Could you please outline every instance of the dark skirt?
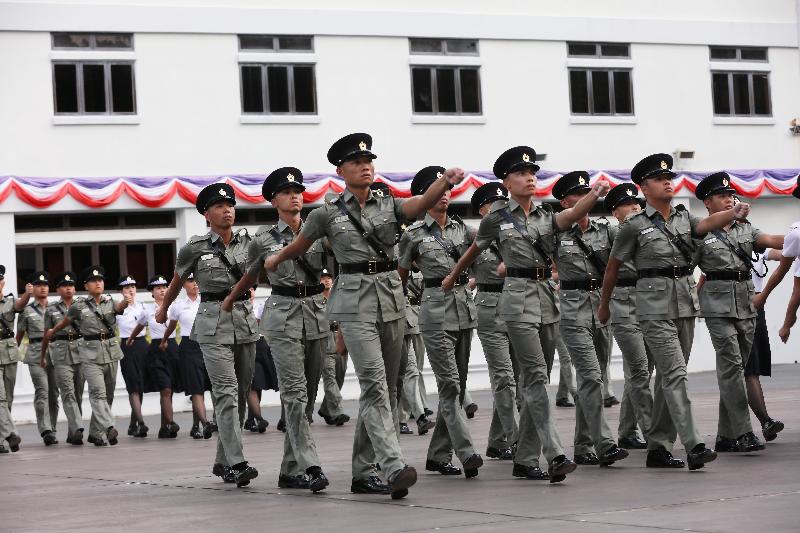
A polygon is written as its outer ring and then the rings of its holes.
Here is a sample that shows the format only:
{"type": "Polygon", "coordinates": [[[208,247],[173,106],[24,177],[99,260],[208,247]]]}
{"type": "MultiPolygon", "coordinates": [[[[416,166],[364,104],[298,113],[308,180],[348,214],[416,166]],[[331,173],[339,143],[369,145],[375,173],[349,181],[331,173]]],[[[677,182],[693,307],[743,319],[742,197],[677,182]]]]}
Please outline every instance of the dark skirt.
{"type": "Polygon", "coordinates": [[[764,309],[758,309],[758,311],[752,349],[744,371],[745,376],[757,375],[764,376],[771,376],[771,351],[764,309]]]}
{"type": "Polygon", "coordinates": [[[260,337],[256,344],[256,352],[254,373],[251,388],[253,390],[273,390],[278,391],[278,386],[277,373],[271,352],[264,338],[260,337]]]}
{"type": "Polygon", "coordinates": [[[146,388],[145,392],[157,392],[166,389],[172,389],[173,392],[181,392],[183,389],[181,382],[179,363],[178,345],[175,339],[171,338],[167,340],[167,349],[162,351],[159,347],[161,339],[153,339],[150,344],[146,359],[146,388]]]}
{"type": "Polygon", "coordinates": [[[211,383],[205,366],[202,352],[199,344],[188,337],[182,337],[179,347],[179,356],[181,375],[185,396],[202,395],[206,391],[211,391],[211,383]]]}
{"type": "Polygon", "coordinates": [[[120,363],[121,371],[126,385],[126,389],[129,394],[145,392],[145,380],[146,370],[145,365],[147,354],[149,347],[145,337],[137,337],[129,348],[126,344],[127,338],[120,339],[121,348],[124,356],[120,363]]]}

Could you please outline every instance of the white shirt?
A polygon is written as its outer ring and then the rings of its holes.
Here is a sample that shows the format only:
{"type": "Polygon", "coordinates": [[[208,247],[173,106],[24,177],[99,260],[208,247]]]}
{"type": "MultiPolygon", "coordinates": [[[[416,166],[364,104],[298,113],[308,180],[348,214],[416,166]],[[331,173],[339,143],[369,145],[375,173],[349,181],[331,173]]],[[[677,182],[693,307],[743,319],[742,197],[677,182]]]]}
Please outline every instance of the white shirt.
{"type": "Polygon", "coordinates": [[[262,315],[266,301],[263,302],[259,303],[257,303],[254,307],[254,315],[258,321],[260,321],[262,317],[262,315]]]}
{"type": "Polygon", "coordinates": [[[794,266],[794,276],[800,278],[800,221],[793,223],[790,230],[785,237],[782,253],[783,257],[794,257],[799,259],[795,259],[794,266]]]}
{"type": "Polygon", "coordinates": [[[764,277],[767,270],[766,260],[772,250],[768,248],[759,256],[759,260],[753,262],[753,266],[752,279],[756,293],[759,293],[763,291],[764,281],[764,277]]]}
{"type": "MultiPolygon", "coordinates": [[[[128,338],[141,318],[146,315],[146,310],[141,302],[134,302],[134,304],[126,307],[122,315],[118,315],[116,319],[119,329],[120,338],[128,338]]],[[[143,329],[137,337],[142,337],[146,335],[146,331],[143,329]]]]}
{"type": "Polygon", "coordinates": [[[199,293],[193,302],[187,295],[178,299],[170,306],[168,313],[168,318],[170,321],[174,320],[178,321],[181,332],[181,336],[189,337],[192,330],[195,318],[199,308],[200,298],[199,293]]]}
{"type": "MultiPolygon", "coordinates": [[[[138,323],[142,325],[146,325],[149,329],[151,339],[162,339],[166,330],[166,324],[160,324],[155,321],[155,315],[159,308],[155,303],[149,303],[145,305],[146,312],[144,316],[140,318],[138,323]]],[[[177,336],[174,330],[168,338],[174,338],[177,336]]]]}

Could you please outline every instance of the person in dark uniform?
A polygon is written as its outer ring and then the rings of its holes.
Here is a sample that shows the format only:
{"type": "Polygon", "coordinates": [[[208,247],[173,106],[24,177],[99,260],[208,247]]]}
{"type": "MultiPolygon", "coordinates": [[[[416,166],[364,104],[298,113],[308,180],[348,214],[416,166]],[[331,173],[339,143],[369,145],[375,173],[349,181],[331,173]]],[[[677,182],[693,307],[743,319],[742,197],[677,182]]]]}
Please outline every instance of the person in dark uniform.
{"type": "MultiPolygon", "coordinates": [[[[263,335],[259,335],[256,345],[256,355],[253,379],[247,400],[248,408],[248,414],[243,429],[264,434],[270,423],[263,417],[261,408],[262,392],[266,390],[278,391],[279,387],[277,377],[277,373],[271,351],[263,335]]],[[[264,303],[255,304],[255,285],[250,291],[256,317],[259,324],[264,308],[264,303]]]]}
{"type": "Polygon", "coordinates": [[[119,279],[118,286],[123,297],[130,296],[133,302],[125,310],[123,314],[118,316],[117,321],[120,338],[120,343],[124,356],[120,362],[120,366],[131,406],[131,419],[127,435],[142,438],[146,437],[149,430],[144,421],[142,413],[143,394],[145,390],[145,365],[149,346],[146,339],[146,331],[140,328],[140,333],[134,337],[132,333],[141,319],[147,313],[143,303],[136,301],[137,288],[135,279],[129,275],[124,275],[119,279]]]}

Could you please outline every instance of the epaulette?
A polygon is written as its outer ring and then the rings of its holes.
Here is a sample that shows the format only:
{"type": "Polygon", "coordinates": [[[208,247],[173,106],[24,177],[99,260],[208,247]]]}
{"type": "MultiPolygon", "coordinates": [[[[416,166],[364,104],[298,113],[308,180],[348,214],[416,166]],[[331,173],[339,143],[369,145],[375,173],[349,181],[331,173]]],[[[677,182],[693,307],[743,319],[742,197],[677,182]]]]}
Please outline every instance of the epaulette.
{"type": "Polygon", "coordinates": [[[493,202],[490,208],[490,213],[493,213],[507,207],[509,203],[508,200],[495,200],[497,201],[493,202]]]}
{"type": "Polygon", "coordinates": [[[644,211],[639,211],[635,212],[632,212],[627,215],[626,216],[623,222],[626,222],[636,216],[642,215],[646,215],[644,211]]]}
{"type": "Polygon", "coordinates": [[[682,204],[678,204],[674,206],[674,209],[678,212],[680,212],[687,211],[685,206],[682,204]]]}
{"type": "Polygon", "coordinates": [[[259,236],[269,232],[277,225],[271,225],[267,224],[269,225],[265,225],[258,228],[254,235],[259,236]]]}
{"type": "Polygon", "coordinates": [[[339,194],[335,193],[327,193],[325,196],[325,203],[332,204],[339,200],[341,197],[339,194]]]}
{"type": "Polygon", "coordinates": [[[601,216],[593,220],[596,222],[603,225],[609,225],[609,221],[605,216],[601,216]]]}
{"type": "Polygon", "coordinates": [[[244,227],[240,229],[237,232],[239,236],[249,236],[247,228],[244,228],[244,227]]]}
{"type": "Polygon", "coordinates": [[[419,220],[410,225],[406,228],[406,231],[414,230],[420,228],[424,225],[424,220],[419,220]]]}
{"type": "Polygon", "coordinates": [[[553,208],[551,204],[544,202],[537,206],[543,210],[543,211],[551,213],[553,212],[553,208]]]}
{"type": "Polygon", "coordinates": [[[193,243],[192,244],[200,242],[206,240],[210,240],[211,236],[210,232],[204,235],[196,235],[191,237],[189,241],[189,243],[193,243]]]}

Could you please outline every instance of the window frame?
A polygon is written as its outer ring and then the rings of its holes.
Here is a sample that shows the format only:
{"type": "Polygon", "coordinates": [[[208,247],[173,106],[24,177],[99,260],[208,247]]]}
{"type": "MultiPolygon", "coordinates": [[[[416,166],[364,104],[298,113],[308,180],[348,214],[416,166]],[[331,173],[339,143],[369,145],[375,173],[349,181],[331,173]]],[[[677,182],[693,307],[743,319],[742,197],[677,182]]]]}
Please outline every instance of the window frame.
{"type": "Polygon", "coordinates": [[[734,69],[728,70],[710,69],[710,81],[712,112],[712,116],[716,119],[723,118],[769,119],[773,118],[773,108],[771,92],[771,79],[769,71],[762,71],[742,70],[734,69]],[[750,110],[750,114],[737,114],[735,111],[735,102],[733,80],[733,75],[747,75],[748,81],[748,102],[750,110]],[[726,75],[728,80],[728,103],[731,113],[727,114],[718,114],[715,109],[714,92],[714,75],[726,75]],[[763,75],[767,77],[769,114],[759,114],[755,113],[755,97],[753,88],[754,86],[753,77],[756,75],[763,75]]]}
{"type": "Polygon", "coordinates": [[[80,52],[81,51],[104,52],[125,51],[129,52],[135,50],[135,34],[126,32],[68,32],[50,32],[51,38],[51,50],[80,52]],[[122,35],[129,36],[131,40],[131,46],[122,48],[116,47],[97,47],[96,42],[96,36],[99,35],[122,35]],[[88,35],[90,44],[88,47],[64,47],[55,45],[55,35],[69,35],[71,34],[88,35]]]}
{"type": "Polygon", "coordinates": [[[315,53],[315,42],[314,35],[302,35],[288,34],[284,35],[264,34],[237,34],[238,51],[246,53],[282,53],[286,54],[295,53],[315,53]],[[279,43],[279,39],[288,37],[307,38],[310,40],[310,49],[281,49],[279,43]],[[264,48],[242,48],[241,38],[244,37],[258,37],[271,38],[274,46],[270,49],[264,48]]]}
{"type": "Polygon", "coordinates": [[[138,106],[136,86],[135,60],[121,59],[79,59],[51,59],[51,69],[53,93],[53,112],[55,117],[68,116],[138,116],[138,106]],[[74,112],[62,112],[57,110],[57,91],[55,73],[55,65],[74,65],[76,69],[76,83],[78,102],[78,110],[74,112]],[[106,112],[85,111],[85,103],[83,65],[102,65],[104,69],[104,89],[106,105],[106,112]],[[131,77],[133,112],[119,112],[113,111],[113,97],[111,67],[117,65],[131,65],[131,77]]]}
{"type": "Polygon", "coordinates": [[[738,63],[744,62],[751,63],[769,63],[769,47],[743,46],[721,46],[711,45],[708,47],[709,51],[709,60],[714,62],[721,61],[719,62],[738,63]],[[765,53],[765,59],[742,59],[742,50],[763,50],[765,53]],[[736,52],[736,58],[715,58],[712,54],[714,49],[734,49],[736,52]]]}
{"type": "Polygon", "coordinates": [[[572,66],[567,68],[569,89],[570,117],[636,117],[632,67],[610,67],[572,66]],[[611,113],[594,113],[594,89],[592,81],[593,71],[603,71],[609,73],[609,101],[611,113]],[[573,111],[573,94],[570,77],[573,70],[587,73],[587,85],[589,113],[577,113],[573,111]],[[631,113],[616,113],[615,82],[613,74],[616,72],[627,72],[629,77],[630,89],[629,87],[631,113]]]}
{"type": "Polygon", "coordinates": [[[602,59],[606,59],[631,60],[631,43],[627,42],[594,42],[590,41],[586,42],[580,41],[567,41],[567,58],[602,59]],[[623,45],[627,47],[627,55],[623,56],[613,55],[602,55],[602,45],[615,45],[619,46],[623,45]],[[582,54],[578,55],[570,53],[570,45],[595,45],[595,55],[588,55],[582,54]]]}
{"type": "Polygon", "coordinates": [[[478,65],[443,65],[413,64],[410,67],[410,75],[412,114],[424,117],[439,116],[466,117],[478,117],[483,116],[482,87],[481,67],[478,65]],[[438,83],[435,71],[440,68],[453,69],[455,72],[454,77],[455,98],[456,112],[442,112],[438,111],[438,83]],[[414,91],[414,78],[413,73],[414,69],[428,69],[431,73],[431,81],[432,111],[428,112],[424,111],[418,111],[414,109],[415,92],[414,91]],[[478,79],[477,88],[477,94],[479,109],[477,113],[463,111],[463,101],[461,91],[461,70],[476,70],[478,79]]]}
{"type": "Polygon", "coordinates": [[[428,56],[444,56],[467,57],[480,57],[480,39],[452,38],[423,37],[408,37],[409,51],[409,55],[428,56]],[[414,51],[412,48],[412,40],[435,39],[440,41],[442,45],[442,52],[424,52],[414,51]],[[447,41],[474,41],[476,49],[474,53],[452,52],[448,52],[447,41]]]}
{"type": "Polygon", "coordinates": [[[240,113],[242,117],[277,116],[289,116],[308,117],[319,116],[317,93],[316,72],[316,63],[267,62],[239,61],[238,65],[240,89],[240,113]],[[269,110],[268,73],[268,67],[282,67],[287,68],[287,77],[289,108],[289,112],[273,112],[269,110]],[[243,67],[259,67],[261,71],[261,89],[264,112],[244,111],[244,92],[243,67]],[[312,88],[314,107],[314,112],[296,112],[294,73],[294,67],[304,67],[311,68],[313,84],[312,88]]]}

